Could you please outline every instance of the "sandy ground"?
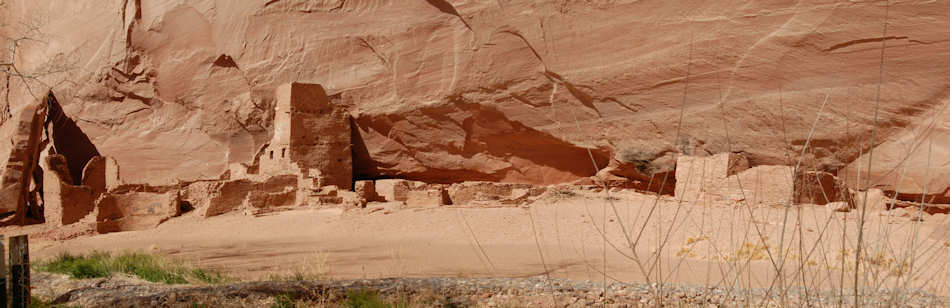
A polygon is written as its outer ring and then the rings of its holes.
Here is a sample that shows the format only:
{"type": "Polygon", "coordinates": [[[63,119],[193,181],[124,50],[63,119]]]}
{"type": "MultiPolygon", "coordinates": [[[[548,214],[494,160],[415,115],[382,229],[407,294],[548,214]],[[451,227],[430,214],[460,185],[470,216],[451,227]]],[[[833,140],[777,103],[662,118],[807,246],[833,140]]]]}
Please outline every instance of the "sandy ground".
{"type": "MultiPolygon", "coordinates": [[[[669,197],[660,198],[627,191],[612,194],[609,200],[603,192],[585,191],[549,194],[527,207],[469,208],[453,206],[421,209],[401,208],[393,204],[371,203],[367,209],[346,211],[332,209],[287,211],[259,217],[234,214],[205,219],[189,214],[172,219],[152,230],[114,233],[61,241],[36,240],[30,244],[35,258],[49,258],[61,252],[116,251],[152,251],[202,267],[220,270],[238,279],[266,279],[298,273],[329,278],[432,277],[515,277],[546,276],[592,281],[665,282],[698,285],[767,288],[780,285],[839,290],[842,282],[848,290],[852,286],[858,212],[838,213],[820,206],[792,206],[786,221],[784,207],[751,208],[740,204],[681,204],[669,197]],[[784,279],[775,279],[776,268],[783,268],[784,279]],[[786,259],[778,258],[779,245],[786,251],[786,259]],[[628,243],[637,242],[635,256],[628,243]],[[606,225],[606,237],[599,231],[606,225]]],[[[926,215],[923,222],[915,225],[904,210],[868,212],[864,236],[868,253],[861,271],[861,289],[871,291],[903,285],[912,276],[908,286],[946,295],[945,267],[948,246],[937,233],[946,215],[926,215]],[[919,255],[911,265],[910,250],[919,255]]]]}

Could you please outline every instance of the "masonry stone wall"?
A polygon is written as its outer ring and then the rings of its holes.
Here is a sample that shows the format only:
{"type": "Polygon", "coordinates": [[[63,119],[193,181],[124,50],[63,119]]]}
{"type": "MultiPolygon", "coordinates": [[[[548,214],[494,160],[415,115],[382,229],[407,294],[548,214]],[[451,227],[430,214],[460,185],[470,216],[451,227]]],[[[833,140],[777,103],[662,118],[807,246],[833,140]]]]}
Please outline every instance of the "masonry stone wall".
{"type": "MultiPolygon", "coordinates": [[[[276,95],[274,134],[270,142],[260,157],[260,174],[267,176],[285,174],[317,174],[320,185],[334,185],[342,189],[350,189],[352,185],[352,155],[350,147],[351,137],[349,116],[344,109],[332,105],[323,87],[317,84],[290,83],[279,86],[276,95]]],[[[236,170],[235,174],[241,174],[240,170],[236,170]]]]}

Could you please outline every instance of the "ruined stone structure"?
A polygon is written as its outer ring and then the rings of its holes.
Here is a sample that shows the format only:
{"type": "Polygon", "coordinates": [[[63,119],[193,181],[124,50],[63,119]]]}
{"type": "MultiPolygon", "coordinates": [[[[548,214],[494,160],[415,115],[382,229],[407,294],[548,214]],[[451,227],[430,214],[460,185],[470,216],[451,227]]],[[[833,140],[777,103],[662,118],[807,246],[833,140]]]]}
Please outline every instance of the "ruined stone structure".
{"type": "MultiPolygon", "coordinates": [[[[54,154],[45,157],[41,165],[45,170],[43,179],[44,209],[45,223],[55,225],[68,225],[78,221],[93,211],[98,197],[104,192],[104,186],[98,187],[87,185],[73,185],[65,157],[59,154],[54,154]]],[[[86,182],[93,182],[92,179],[86,182]]],[[[89,179],[94,178],[90,175],[89,179]]]]}
{"type": "MultiPolygon", "coordinates": [[[[153,228],[173,217],[192,211],[203,217],[230,214],[258,215],[298,207],[327,207],[360,208],[371,202],[393,202],[402,207],[479,206],[517,206],[531,203],[549,190],[549,186],[521,183],[504,183],[484,181],[447,184],[398,179],[354,180],[349,116],[345,107],[333,105],[322,86],[314,84],[290,83],[276,88],[272,138],[255,155],[252,162],[232,164],[230,170],[219,178],[193,181],[181,181],[172,185],[151,185],[147,183],[123,183],[116,160],[100,155],[97,148],[73,120],[67,116],[52,93],[38,103],[22,110],[16,119],[0,127],[0,135],[9,136],[12,146],[1,169],[0,192],[3,223],[19,225],[43,223],[49,228],[78,233],[103,233],[153,228]]],[[[851,195],[834,175],[821,172],[804,172],[792,183],[792,166],[751,166],[745,157],[734,152],[709,156],[679,156],[674,171],[651,172],[637,161],[613,162],[598,175],[573,182],[572,187],[633,189],[672,194],[684,202],[746,202],[756,205],[772,206],[785,203],[794,188],[793,202],[822,204],[845,200],[851,205],[851,195]]]]}
{"type": "Polygon", "coordinates": [[[178,216],[181,212],[179,193],[175,187],[149,187],[145,185],[128,185],[118,188],[105,195],[97,201],[96,231],[102,233],[148,229],[153,228],[172,217],[178,216]]]}
{"type": "Polygon", "coordinates": [[[37,103],[23,109],[15,120],[6,122],[0,131],[3,136],[8,136],[13,145],[3,166],[0,195],[3,225],[25,225],[43,223],[52,228],[87,222],[84,226],[99,232],[109,232],[150,228],[179,213],[178,192],[168,187],[158,190],[147,185],[123,186],[119,178],[118,166],[114,159],[101,156],[96,147],[74,121],[65,114],[54,94],[50,92],[37,103]]]}
{"type": "Polygon", "coordinates": [[[283,84],[276,88],[272,139],[256,155],[252,163],[231,163],[228,181],[208,188],[210,202],[206,208],[202,207],[204,216],[213,216],[241,209],[250,214],[259,214],[276,207],[324,205],[344,205],[355,206],[366,203],[358,201],[355,193],[349,191],[353,185],[353,166],[349,116],[345,109],[332,104],[323,87],[317,84],[295,83],[283,84]]]}
{"type": "Polygon", "coordinates": [[[289,83],[277,87],[273,138],[260,157],[260,174],[267,176],[286,174],[299,174],[315,188],[328,185],[334,185],[340,188],[349,190],[352,185],[352,156],[350,148],[350,124],[347,112],[332,105],[323,87],[316,84],[289,83]]]}
{"type": "Polygon", "coordinates": [[[821,205],[841,201],[852,202],[850,195],[843,182],[832,174],[827,172],[813,171],[802,172],[796,177],[795,182],[794,202],[799,203],[807,203],[821,205]]]}
{"type": "Polygon", "coordinates": [[[103,159],[89,139],[63,111],[55,96],[50,92],[36,103],[21,110],[16,120],[5,122],[3,134],[10,136],[12,145],[4,165],[2,179],[0,183],[0,209],[9,216],[2,224],[32,224],[46,221],[59,225],[73,223],[90,213],[98,196],[105,192],[106,176],[103,159]]]}
{"type": "Polygon", "coordinates": [[[38,158],[43,124],[43,120],[46,116],[46,110],[43,104],[38,103],[33,105],[28,105],[21,111],[16,119],[5,123],[3,130],[11,136],[10,141],[11,147],[8,153],[8,157],[3,161],[2,174],[0,178],[0,214],[5,216],[3,224],[28,224],[28,217],[32,221],[41,220],[35,198],[30,193],[34,191],[33,186],[35,182],[34,172],[38,158]]]}
{"type": "Polygon", "coordinates": [[[740,154],[732,153],[721,153],[715,155],[699,157],[682,155],[677,158],[675,195],[677,199],[687,203],[720,202],[748,202],[754,205],[774,206],[786,204],[791,196],[793,205],[808,203],[822,205],[833,202],[849,200],[849,195],[844,191],[841,183],[834,175],[824,172],[802,171],[793,179],[794,166],[758,166],[750,167],[747,159],[740,154]]]}
{"type": "Polygon", "coordinates": [[[674,194],[679,201],[690,202],[733,200],[741,198],[741,191],[737,191],[740,185],[739,180],[731,177],[749,168],[747,160],[740,155],[733,153],[724,153],[706,157],[698,157],[682,155],[677,158],[676,171],[676,188],[674,194]]]}

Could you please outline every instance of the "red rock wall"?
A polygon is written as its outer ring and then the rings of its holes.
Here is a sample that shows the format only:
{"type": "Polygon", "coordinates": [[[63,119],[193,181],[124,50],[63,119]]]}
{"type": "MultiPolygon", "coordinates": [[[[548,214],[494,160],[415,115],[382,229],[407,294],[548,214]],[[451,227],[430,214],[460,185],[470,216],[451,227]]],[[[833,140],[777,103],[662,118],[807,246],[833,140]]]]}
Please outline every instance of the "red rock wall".
{"type": "MultiPolygon", "coordinates": [[[[602,148],[601,156],[631,150],[642,151],[647,160],[659,160],[669,151],[742,152],[755,164],[794,164],[825,94],[830,96],[805,163],[815,169],[833,171],[851,164],[871,147],[881,145],[874,182],[893,183],[902,157],[901,136],[930,136],[912,133],[911,127],[946,108],[949,83],[946,30],[950,24],[950,3],[939,1],[890,1],[888,34],[882,33],[885,1],[691,1],[441,1],[361,0],[303,1],[87,1],[13,0],[0,9],[10,20],[42,16],[40,27],[48,43],[24,46],[21,60],[24,70],[39,71],[61,57],[72,71],[42,77],[70,98],[62,104],[105,155],[117,158],[127,182],[165,184],[183,180],[216,178],[226,170],[229,158],[250,157],[269,136],[268,100],[253,96],[292,81],[323,84],[353,114],[356,172],[359,178],[403,177],[429,181],[490,180],[542,183],[569,181],[593,175],[596,161],[588,166],[585,148],[602,148]],[[887,45],[876,140],[870,141],[880,71],[882,43],[887,45]]],[[[936,161],[930,177],[923,173],[927,155],[917,151],[907,190],[947,191],[947,165],[936,161]]],[[[32,100],[22,82],[14,79],[10,102],[15,111],[32,100]]],[[[947,147],[944,139],[936,139],[935,154],[947,147]]],[[[0,32],[22,31],[10,25],[0,32]]]]}

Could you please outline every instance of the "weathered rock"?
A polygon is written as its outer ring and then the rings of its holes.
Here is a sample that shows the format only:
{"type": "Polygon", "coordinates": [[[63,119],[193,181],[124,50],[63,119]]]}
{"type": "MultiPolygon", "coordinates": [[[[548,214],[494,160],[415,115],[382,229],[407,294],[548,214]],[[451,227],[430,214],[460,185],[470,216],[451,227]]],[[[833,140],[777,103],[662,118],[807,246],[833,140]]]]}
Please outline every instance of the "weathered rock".
{"type": "Polygon", "coordinates": [[[107,180],[107,159],[101,156],[97,156],[90,159],[86,164],[82,172],[82,185],[88,187],[98,194],[100,194],[107,191],[109,180],[107,180]]]}
{"type": "Polygon", "coordinates": [[[844,178],[849,187],[856,188],[866,187],[869,174],[871,187],[879,188],[891,195],[897,193],[898,200],[911,201],[919,201],[923,197],[927,203],[950,204],[950,167],[950,130],[950,114],[945,107],[930,101],[921,103],[920,109],[904,110],[906,114],[920,114],[919,118],[902,123],[908,128],[890,138],[881,138],[880,144],[874,149],[870,172],[868,168],[868,153],[856,158],[841,173],[851,175],[844,178]],[[929,108],[936,108],[931,112],[924,112],[929,108]]]}
{"type": "MultiPolygon", "coordinates": [[[[610,161],[596,176],[604,183],[611,187],[617,187],[630,188],[645,191],[657,192],[670,195],[674,194],[676,177],[674,173],[676,163],[673,159],[674,151],[671,147],[660,144],[642,142],[638,144],[631,145],[617,152],[610,161]]],[[[699,151],[687,151],[686,154],[691,154],[699,151]]]]}
{"type": "Polygon", "coordinates": [[[342,108],[332,105],[322,86],[314,84],[304,84],[294,82],[277,87],[274,125],[274,136],[260,159],[260,173],[266,176],[285,174],[296,174],[314,169],[318,175],[319,185],[335,185],[343,189],[350,189],[352,178],[352,156],[350,146],[351,141],[349,116],[342,108]]]}
{"type": "Polygon", "coordinates": [[[49,174],[49,176],[54,176],[57,180],[66,182],[67,183],[71,183],[72,179],[67,164],[66,158],[59,154],[52,154],[50,155],[46,155],[40,163],[41,167],[45,170],[44,175],[49,174]]]}
{"type": "Polygon", "coordinates": [[[97,232],[102,233],[150,229],[172,217],[180,214],[178,190],[170,190],[165,192],[132,191],[119,193],[110,193],[99,199],[96,205],[98,211],[97,218],[97,232]]]}
{"type": "Polygon", "coordinates": [[[852,206],[847,202],[840,201],[838,202],[833,202],[825,204],[826,208],[831,210],[835,212],[849,212],[852,210],[852,206]]]}
{"type": "Polygon", "coordinates": [[[607,151],[599,148],[590,149],[562,140],[547,132],[527,126],[513,119],[494,106],[475,103],[464,98],[458,98],[452,101],[384,114],[362,114],[354,120],[357,127],[354,149],[355,174],[361,177],[396,177],[435,183],[448,183],[460,181],[494,181],[543,184],[567,182],[592,175],[607,163],[607,151]],[[405,155],[414,152],[425,153],[421,155],[405,155]]]}
{"type": "MultiPolygon", "coordinates": [[[[66,104],[86,121],[79,122],[107,155],[115,156],[132,182],[168,183],[216,176],[227,169],[227,152],[255,152],[268,139],[268,100],[251,97],[302,77],[323,84],[356,112],[355,123],[365,150],[358,166],[359,175],[403,177],[430,181],[449,176],[452,180],[571,181],[594,174],[593,169],[573,163],[586,157],[586,148],[609,147],[618,150],[645,143],[678,150],[700,148],[712,153],[742,151],[758,165],[785,165],[788,146],[799,149],[825,93],[832,95],[814,140],[828,141],[812,144],[821,158],[808,164],[839,166],[852,162],[866,146],[874,104],[852,104],[875,100],[882,42],[889,47],[884,57],[886,76],[901,76],[883,79],[878,141],[888,142],[925,115],[941,109],[940,98],[949,78],[943,67],[931,63],[949,48],[940,42],[949,23],[947,3],[936,1],[892,3],[893,20],[887,38],[879,38],[885,8],[880,2],[838,3],[832,1],[784,2],[743,1],[738,3],[702,1],[688,5],[661,5],[632,1],[573,2],[569,1],[446,2],[441,8],[426,1],[241,2],[224,4],[207,0],[173,4],[166,1],[123,1],[98,4],[21,0],[8,1],[2,10],[12,18],[3,31],[18,32],[16,19],[38,14],[53,22],[42,25],[50,43],[25,46],[21,51],[23,69],[40,70],[55,55],[75,54],[84,69],[69,71],[71,82],[57,85],[80,99],[66,104]],[[530,146],[510,148],[508,135],[526,137],[530,146]],[[486,117],[480,106],[491,106],[501,117],[486,117]],[[178,153],[188,153],[194,162],[177,163],[178,153]],[[687,106],[682,123],[678,121],[679,101],[687,106]]],[[[30,94],[19,79],[11,81],[11,110],[19,110],[30,94]]],[[[911,175],[922,183],[920,171],[911,175]]]]}
{"type": "Polygon", "coordinates": [[[242,180],[228,181],[221,183],[217,189],[211,193],[212,197],[209,201],[207,208],[205,208],[203,213],[199,212],[203,217],[210,217],[219,215],[240,209],[251,190],[253,189],[254,183],[249,180],[243,179],[242,180]]]}
{"type": "Polygon", "coordinates": [[[420,186],[424,185],[424,183],[410,181],[399,179],[381,179],[375,181],[375,189],[377,193],[383,201],[400,201],[405,202],[408,197],[408,192],[420,186]]]}
{"type": "Polygon", "coordinates": [[[849,201],[849,196],[843,182],[830,173],[815,171],[802,172],[796,177],[795,184],[794,203],[808,203],[822,205],[833,202],[844,201],[849,201]]]}
{"type": "Polygon", "coordinates": [[[442,185],[436,185],[433,187],[428,187],[423,189],[411,190],[406,193],[406,205],[410,207],[436,207],[451,204],[447,191],[442,185]]]}
{"type": "Polygon", "coordinates": [[[40,165],[49,172],[44,172],[43,183],[44,216],[45,222],[51,226],[60,226],[67,225],[77,222],[91,213],[95,208],[96,200],[103,191],[87,185],[75,185],[71,184],[72,179],[69,175],[64,155],[54,154],[45,157],[45,162],[40,165]]]}
{"type": "Polygon", "coordinates": [[[889,210],[892,199],[887,197],[881,189],[874,188],[864,191],[851,191],[854,207],[861,210],[865,205],[867,210],[876,211],[889,210]]]}
{"type": "Polygon", "coordinates": [[[371,180],[363,180],[354,182],[354,192],[361,198],[367,202],[376,201],[381,198],[377,194],[375,188],[375,182],[371,180]]]}
{"type": "Polygon", "coordinates": [[[528,198],[539,196],[545,191],[545,187],[528,184],[496,183],[491,182],[463,182],[450,185],[447,189],[447,192],[452,205],[467,205],[473,202],[495,202],[501,204],[513,204],[528,198]]]}
{"type": "Polygon", "coordinates": [[[106,190],[110,190],[117,187],[121,186],[123,183],[120,177],[120,173],[119,166],[117,162],[114,158],[110,157],[105,157],[105,170],[106,190]]]}
{"type": "Polygon", "coordinates": [[[249,193],[245,202],[246,213],[256,215],[277,210],[280,208],[292,207],[296,205],[296,189],[288,186],[283,192],[270,192],[255,190],[249,193]]]}
{"type": "Polygon", "coordinates": [[[298,195],[298,175],[289,174],[270,177],[263,182],[257,182],[246,179],[221,182],[218,186],[208,188],[211,195],[207,208],[198,212],[205,218],[243,209],[248,213],[261,213],[257,209],[273,207],[281,207],[297,205],[298,195]]]}
{"type": "MultiPolygon", "coordinates": [[[[2,34],[17,34],[32,16],[45,16],[39,24],[45,44],[25,44],[18,51],[18,68],[40,73],[72,63],[82,64],[38,79],[65,92],[63,105],[104,155],[114,157],[123,167],[125,182],[161,185],[216,178],[233,163],[252,163],[253,157],[272,137],[276,87],[301,80],[325,85],[329,101],[352,114],[353,151],[357,178],[395,177],[441,183],[475,180],[550,184],[570,182],[593,175],[615,153],[634,153],[634,160],[623,160],[617,175],[651,165],[656,172],[637,171],[641,176],[671,171],[666,154],[698,155],[741,151],[756,165],[792,165],[789,153],[800,153],[813,119],[822,119],[806,155],[807,170],[851,170],[836,173],[851,183],[867,165],[859,158],[875,145],[871,176],[876,186],[910,199],[921,193],[948,201],[946,116],[943,99],[950,75],[933,61],[950,49],[943,41],[950,19],[949,3],[934,1],[889,3],[892,20],[886,38],[880,35],[886,7],[879,1],[842,3],[822,0],[800,2],[700,1],[686,6],[629,1],[440,1],[407,1],[221,2],[117,1],[93,5],[81,2],[65,4],[48,0],[4,1],[2,34]],[[910,144],[917,144],[905,182],[898,187],[896,180],[910,144]],[[874,122],[874,104],[854,103],[875,101],[880,87],[880,109],[874,122]],[[831,95],[823,115],[816,114],[825,94],[831,95]]],[[[12,115],[31,103],[40,82],[14,78],[1,85],[12,115]]]]}
{"type": "Polygon", "coordinates": [[[33,215],[28,215],[30,184],[33,180],[34,172],[38,157],[39,146],[45,112],[40,104],[25,106],[15,119],[7,122],[3,130],[9,141],[2,143],[11,145],[6,151],[7,156],[2,165],[2,175],[0,175],[0,214],[14,214],[3,223],[26,224],[28,219],[33,220],[42,219],[33,215]]]}
{"type": "MultiPolygon", "coordinates": [[[[723,153],[705,157],[681,155],[677,158],[675,195],[680,200],[687,202],[693,202],[704,199],[708,195],[714,195],[716,200],[724,200],[730,192],[728,178],[749,168],[748,160],[741,155],[733,153],[723,153]]],[[[734,186],[738,186],[738,181],[734,181],[734,186]]]]}

